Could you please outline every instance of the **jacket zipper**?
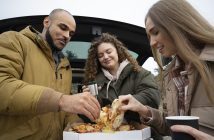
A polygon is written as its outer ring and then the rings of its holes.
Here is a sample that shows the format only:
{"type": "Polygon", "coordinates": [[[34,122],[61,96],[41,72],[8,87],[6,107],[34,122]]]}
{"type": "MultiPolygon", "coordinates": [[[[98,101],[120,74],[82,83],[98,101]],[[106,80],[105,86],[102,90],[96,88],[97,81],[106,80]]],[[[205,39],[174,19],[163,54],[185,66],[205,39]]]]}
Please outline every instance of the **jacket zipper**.
{"type": "Polygon", "coordinates": [[[58,69],[59,63],[55,63],[56,65],[55,73],[56,77],[57,80],[58,78],[58,69]]]}
{"type": "MultiPolygon", "coordinates": [[[[58,64],[55,70],[55,74],[57,80],[58,79],[58,64]]],[[[60,73],[60,79],[62,79],[62,73],[60,73]]]]}

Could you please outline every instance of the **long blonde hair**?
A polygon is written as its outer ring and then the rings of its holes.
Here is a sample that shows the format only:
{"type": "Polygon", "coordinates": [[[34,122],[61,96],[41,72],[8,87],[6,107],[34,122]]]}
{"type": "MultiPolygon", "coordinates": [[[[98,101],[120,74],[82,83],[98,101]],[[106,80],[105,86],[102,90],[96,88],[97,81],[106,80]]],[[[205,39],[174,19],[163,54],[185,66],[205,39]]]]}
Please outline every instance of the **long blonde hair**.
{"type": "MultiPolygon", "coordinates": [[[[213,94],[213,80],[210,73],[208,68],[206,62],[200,60],[199,55],[195,52],[200,52],[206,44],[210,44],[214,46],[214,27],[209,24],[208,21],[203,18],[186,0],[160,0],[151,7],[148,12],[145,19],[145,24],[148,17],[150,17],[153,22],[158,29],[162,32],[166,34],[174,43],[178,54],[181,59],[190,62],[196,69],[199,73],[205,86],[206,91],[209,98],[214,102],[214,99],[211,98],[211,94],[213,94]]],[[[159,66],[161,71],[163,70],[161,60],[159,54],[156,50],[152,48],[153,55],[157,62],[159,66]]]]}

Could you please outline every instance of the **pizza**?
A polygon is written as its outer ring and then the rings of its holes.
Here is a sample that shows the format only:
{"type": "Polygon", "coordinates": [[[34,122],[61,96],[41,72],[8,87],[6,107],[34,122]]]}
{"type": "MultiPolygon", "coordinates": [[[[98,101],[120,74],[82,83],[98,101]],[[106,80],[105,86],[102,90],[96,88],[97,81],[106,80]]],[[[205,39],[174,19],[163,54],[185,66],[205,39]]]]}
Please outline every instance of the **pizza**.
{"type": "Polygon", "coordinates": [[[94,124],[90,123],[81,123],[74,125],[72,125],[69,129],[69,131],[74,131],[78,133],[82,133],[99,132],[106,132],[123,131],[127,131],[135,129],[134,126],[130,125],[131,124],[124,123],[124,114],[125,112],[119,109],[122,104],[118,99],[115,99],[112,103],[112,104],[113,105],[109,106],[102,107],[100,113],[100,117],[96,120],[94,124]]]}

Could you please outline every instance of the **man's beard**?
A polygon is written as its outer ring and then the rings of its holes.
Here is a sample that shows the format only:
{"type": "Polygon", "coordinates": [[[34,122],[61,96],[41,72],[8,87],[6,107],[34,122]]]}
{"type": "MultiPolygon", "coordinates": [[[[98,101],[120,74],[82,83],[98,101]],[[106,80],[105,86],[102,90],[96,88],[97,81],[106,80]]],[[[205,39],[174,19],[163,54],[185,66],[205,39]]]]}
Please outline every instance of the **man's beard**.
{"type": "Polygon", "coordinates": [[[56,51],[60,51],[63,49],[58,48],[56,48],[58,47],[54,44],[53,39],[50,34],[49,29],[48,27],[46,34],[44,35],[46,36],[46,40],[50,46],[53,52],[56,51]]]}

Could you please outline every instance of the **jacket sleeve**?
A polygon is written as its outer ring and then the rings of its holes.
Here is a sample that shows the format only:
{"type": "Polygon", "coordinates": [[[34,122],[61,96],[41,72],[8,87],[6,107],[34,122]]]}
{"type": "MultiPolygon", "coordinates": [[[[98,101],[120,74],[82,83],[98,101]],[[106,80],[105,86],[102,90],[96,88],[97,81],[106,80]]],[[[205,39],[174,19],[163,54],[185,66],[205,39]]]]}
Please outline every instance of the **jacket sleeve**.
{"type": "Polygon", "coordinates": [[[0,114],[9,115],[20,115],[29,114],[42,113],[50,111],[54,111],[58,110],[58,101],[62,95],[51,89],[42,86],[34,85],[25,82],[20,79],[22,79],[22,75],[24,68],[24,55],[26,55],[22,46],[22,42],[18,38],[18,33],[4,33],[0,35],[0,92],[0,114]]]}
{"type": "Polygon", "coordinates": [[[162,135],[169,135],[170,133],[169,134],[169,129],[166,124],[165,117],[166,116],[164,112],[160,111],[160,110],[149,107],[148,108],[151,112],[152,116],[152,120],[151,118],[150,120],[146,122],[142,121],[142,118],[141,120],[143,124],[148,125],[152,127],[158,132],[162,135]]]}
{"type": "Polygon", "coordinates": [[[157,84],[156,83],[154,79],[154,76],[148,71],[142,68],[142,70],[141,71],[137,73],[134,83],[134,92],[133,96],[139,101],[143,104],[146,105],[150,106],[154,108],[158,108],[160,101],[160,97],[157,84]]]}

